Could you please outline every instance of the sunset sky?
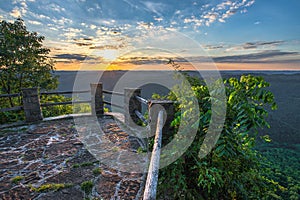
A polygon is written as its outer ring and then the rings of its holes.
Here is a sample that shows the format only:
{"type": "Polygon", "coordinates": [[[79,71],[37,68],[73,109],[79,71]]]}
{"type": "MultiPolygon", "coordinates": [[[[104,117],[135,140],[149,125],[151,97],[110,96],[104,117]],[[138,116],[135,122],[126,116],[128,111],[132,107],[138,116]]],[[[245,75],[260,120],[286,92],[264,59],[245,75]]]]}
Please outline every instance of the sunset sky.
{"type": "Polygon", "coordinates": [[[0,0],[0,20],[13,20],[18,17],[22,17],[30,31],[35,31],[46,37],[44,44],[51,49],[51,55],[56,61],[56,69],[61,70],[94,69],[131,69],[139,65],[143,65],[150,69],[159,69],[171,58],[186,67],[188,62],[202,64],[198,66],[205,68],[206,63],[214,61],[220,70],[246,70],[250,69],[273,70],[300,70],[300,0],[159,0],[38,0],[0,0]]]}

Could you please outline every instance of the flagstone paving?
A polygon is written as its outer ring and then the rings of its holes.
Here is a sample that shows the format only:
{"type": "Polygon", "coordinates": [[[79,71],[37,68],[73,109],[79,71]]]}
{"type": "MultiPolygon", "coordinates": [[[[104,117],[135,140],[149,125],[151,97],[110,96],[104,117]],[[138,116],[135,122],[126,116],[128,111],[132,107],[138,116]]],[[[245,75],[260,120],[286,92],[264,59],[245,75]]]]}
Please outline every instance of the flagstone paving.
{"type": "MultiPolygon", "coordinates": [[[[145,173],[124,172],[112,168],[98,160],[85,148],[75,126],[73,119],[63,119],[54,121],[45,121],[40,123],[0,129],[0,199],[50,199],[92,199],[140,199],[142,195],[145,178],[145,173]]],[[[128,150],[135,153],[139,146],[139,142],[120,129],[115,121],[112,117],[106,116],[106,117],[97,119],[99,124],[103,127],[105,137],[119,148],[128,150]]]]}

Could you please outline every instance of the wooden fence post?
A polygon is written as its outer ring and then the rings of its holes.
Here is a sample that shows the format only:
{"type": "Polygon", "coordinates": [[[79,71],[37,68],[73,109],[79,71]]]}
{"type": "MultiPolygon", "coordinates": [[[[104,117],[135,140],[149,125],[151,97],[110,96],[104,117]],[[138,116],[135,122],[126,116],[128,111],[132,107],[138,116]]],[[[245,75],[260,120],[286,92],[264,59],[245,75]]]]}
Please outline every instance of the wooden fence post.
{"type": "Polygon", "coordinates": [[[169,133],[171,128],[170,127],[172,122],[174,118],[174,103],[173,101],[165,100],[151,100],[149,104],[148,110],[149,112],[149,117],[150,131],[150,135],[154,135],[156,131],[157,117],[160,110],[164,110],[163,121],[164,121],[163,132],[163,145],[167,144],[166,143],[166,139],[170,138],[168,137],[170,136],[165,133],[169,133]]]}
{"type": "Polygon", "coordinates": [[[23,88],[22,91],[23,107],[25,114],[25,118],[26,122],[34,122],[38,121],[43,120],[42,112],[41,109],[39,96],[38,92],[38,88],[23,88]]]}
{"type": "Polygon", "coordinates": [[[90,84],[91,90],[91,105],[92,115],[96,115],[96,116],[105,114],[104,113],[103,104],[103,87],[102,83],[92,83],[90,84]]]}
{"type": "Polygon", "coordinates": [[[141,112],[142,107],[140,102],[134,97],[137,96],[141,96],[141,89],[137,88],[125,88],[124,91],[124,109],[125,115],[124,113],[125,120],[125,124],[129,125],[135,125],[139,120],[139,119],[135,113],[135,110],[139,110],[137,111],[141,112]]]}

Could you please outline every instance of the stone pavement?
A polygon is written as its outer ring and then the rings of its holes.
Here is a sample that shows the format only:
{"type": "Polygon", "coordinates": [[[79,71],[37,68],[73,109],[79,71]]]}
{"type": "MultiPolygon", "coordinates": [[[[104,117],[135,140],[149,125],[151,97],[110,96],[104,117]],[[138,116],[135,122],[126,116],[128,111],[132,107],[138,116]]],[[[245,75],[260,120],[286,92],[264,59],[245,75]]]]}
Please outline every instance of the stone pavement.
{"type": "MultiPolygon", "coordinates": [[[[0,129],[0,199],[52,199],[70,199],[74,200],[79,199],[141,199],[143,192],[143,186],[146,178],[144,173],[123,172],[108,166],[104,163],[96,159],[85,147],[81,141],[73,120],[74,119],[64,119],[53,121],[45,121],[40,123],[0,129]]],[[[103,136],[112,142],[118,148],[130,150],[130,152],[136,153],[140,143],[125,132],[121,130],[113,118],[108,116],[97,120],[103,129],[103,136]]]]}

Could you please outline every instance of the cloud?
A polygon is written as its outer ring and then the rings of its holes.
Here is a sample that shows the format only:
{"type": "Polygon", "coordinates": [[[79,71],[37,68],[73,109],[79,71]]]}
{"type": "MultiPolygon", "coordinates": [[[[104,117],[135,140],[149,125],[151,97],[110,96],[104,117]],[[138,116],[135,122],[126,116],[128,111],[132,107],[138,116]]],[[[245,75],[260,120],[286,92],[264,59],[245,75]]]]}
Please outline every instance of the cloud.
{"type": "Polygon", "coordinates": [[[28,20],[28,24],[29,23],[33,25],[41,25],[42,23],[38,21],[30,20],[28,20]]]}
{"type": "Polygon", "coordinates": [[[210,26],[210,24],[211,24],[216,21],[216,20],[219,16],[219,14],[215,12],[210,12],[204,15],[202,15],[203,19],[205,19],[205,24],[206,26],[210,26]]]}
{"type": "Polygon", "coordinates": [[[279,45],[284,43],[284,41],[272,41],[268,42],[248,42],[242,45],[243,49],[254,49],[265,46],[274,46],[279,45]]]}
{"type": "Polygon", "coordinates": [[[97,28],[97,26],[93,24],[92,24],[91,23],[90,28],[93,30],[97,28]]]}
{"type": "Polygon", "coordinates": [[[66,10],[66,9],[58,5],[58,4],[53,3],[49,5],[46,7],[54,11],[61,13],[61,12],[65,12],[66,10]]]}
{"type": "Polygon", "coordinates": [[[22,15],[19,9],[20,8],[15,7],[10,13],[11,16],[15,18],[22,17],[22,15]]]}
{"type": "Polygon", "coordinates": [[[82,61],[86,59],[90,59],[93,58],[83,54],[58,54],[53,56],[54,59],[65,60],[73,60],[82,61]]]}
{"type": "Polygon", "coordinates": [[[90,41],[94,40],[91,38],[81,38],[79,39],[74,39],[76,45],[79,46],[91,46],[94,44],[90,41]]]}
{"type": "Polygon", "coordinates": [[[257,21],[253,24],[258,25],[262,23],[259,21],[257,21]]]}
{"type": "MultiPolygon", "coordinates": [[[[120,57],[118,60],[119,63],[123,63],[139,65],[148,64],[167,64],[169,60],[169,58],[163,57],[153,57],[142,56],[138,57],[120,57]]],[[[174,61],[178,62],[178,60],[174,59],[174,61]]]]}
{"type": "Polygon", "coordinates": [[[162,14],[166,5],[162,3],[156,3],[154,2],[147,1],[143,2],[143,3],[148,11],[152,12],[158,15],[158,16],[162,16],[162,14]]]}
{"type": "Polygon", "coordinates": [[[74,22],[70,19],[63,17],[59,18],[61,19],[55,19],[57,18],[52,19],[53,22],[59,25],[63,25],[62,26],[73,23],[74,22]]]}
{"type": "Polygon", "coordinates": [[[225,48],[225,45],[221,44],[219,45],[204,45],[203,47],[208,50],[212,50],[221,49],[225,48]]]}
{"type": "Polygon", "coordinates": [[[273,48],[274,50],[274,47],[281,45],[287,42],[283,41],[277,40],[279,41],[263,41],[247,42],[242,44],[234,45],[228,45],[226,50],[224,51],[229,52],[233,51],[250,50],[273,48]]]}
{"type": "Polygon", "coordinates": [[[268,62],[272,62],[272,60],[268,60],[268,59],[272,59],[284,56],[292,56],[299,55],[299,52],[284,52],[277,50],[266,50],[268,51],[264,51],[257,53],[247,54],[239,55],[225,56],[219,57],[215,57],[212,59],[216,62],[233,63],[255,63],[268,62]]]}
{"type": "Polygon", "coordinates": [[[159,22],[163,21],[163,18],[161,17],[154,17],[154,20],[159,22]]]}
{"type": "Polygon", "coordinates": [[[90,49],[107,50],[105,49],[118,49],[123,48],[126,46],[122,44],[119,45],[110,45],[96,46],[90,47],[90,49]]]}
{"type": "Polygon", "coordinates": [[[28,5],[27,5],[25,0],[16,0],[12,2],[12,5],[16,5],[12,11],[10,12],[10,16],[15,17],[13,18],[23,17],[25,16],[28,10],[28,5]]]}
{"type": "MultiPolygon", "coordinates": [[[[214,23],[218,21],[218,22],[225,23],[227,19],[236,14],[240,9],[240,13],[244,13],[247,12],[247,8],[252,5],[255,1],[253,0],[241,0],[243,1],[235,0],[227,0],[215,5],[209,4],[205,4],[201,6],[199,10],[202,12],[200,13],[195,12],[195,10],[192,10],[188,13],[193,13],[193,15],[189,16],[185,16],[182,22],[186,24],[190,23],[197,27],[205,25],[205,26],[209,26],[214,23]]],[[[199,4],[193,4],[195,6],[199,4]]],[[[184,12],[180,11],[178,12],[182,13],[184,12]]]]}
{"type": "Polygon", "coordinates": [[[83,31],[82,29],[72,28],[68,28],[64,31],[66,32],[60,35],[62,35],[66,37],[68,39],[73,39],[81,35],[82,30],[83,31]]]}
{"type": "Polygon", "coordinates": [[[74,44],[78,45],[76,46],[91,46],[93,44],[89,43],[78,42],[74,44]]]}

